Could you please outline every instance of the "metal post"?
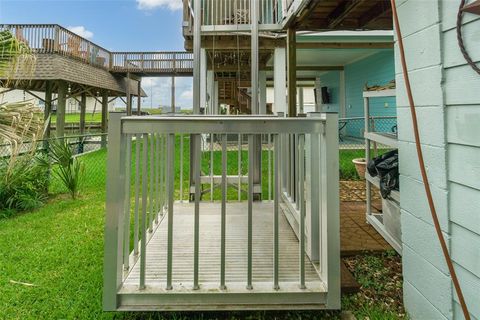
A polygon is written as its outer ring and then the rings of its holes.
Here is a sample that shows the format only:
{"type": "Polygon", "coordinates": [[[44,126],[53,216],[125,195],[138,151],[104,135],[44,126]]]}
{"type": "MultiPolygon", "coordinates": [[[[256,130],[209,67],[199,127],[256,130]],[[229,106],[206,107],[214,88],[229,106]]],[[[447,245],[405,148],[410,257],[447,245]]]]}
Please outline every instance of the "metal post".
{"type": "Polygon", "coordinates": [[[277,290],[279,289],[279,213],[280,191],[280,164],[279,166],[280,158],[280,150],[279,135],[275,134],[273,137],[274,141],[274,203],[274,289],[277,290]]]}
{"type": "Polygon", "coordinates": [[[288,117],[296,117],[296,103],[297,105],[296,96],[296,89],[297,91],[296,84],[296,30],[290,27],[287,31],[287,35],[288,53],[287,51],[288,59],[288,117]]]}
{"type": "Polygon", "coordinates": [[[305,138],[305,134],[299,134],[298,141],[298,178],[298,192],[297,203],[299,203],[300,215],[299,239],[300,263],[300,288],[305,290],[305,224],[305,203],[304,199],[305,195],[304,185],[305,169],[304,154],[305,138]]]}
{"type": "Polygon", "coordinates": [[[139,237],[139,214],[140,180],[140,159],[141,135],[136,133],[135,138],[135,181],[134,190],[135,196],[134,194],[135,199],[134,210],[134,255],[138,255],[139,251],[138,245],[139,237]]]}
{"type": "Polygon", "coordinates": [[[86,94],[84,91],[81,95],[80,106],[80,118],[79,129],[80,135],[84,135],[85,133],[85,127],[86,123],[85,119],[86,115],[86,94]]]}
{"type": "Polygon", "coordinates": [[[249,166],[248,175],[248,235],[247,244],[248,248],[247,259],[248,259],[247,266],[247,290],[253,290],[252,281],[252,223],[253,213],[254,181],[254,144],[255,135],[248,135],[248,144],[249,148],[248,152],[249,156],[248,168],[249,166]]]}
{"type": "Polygon", "coordinates": [[[116,311],[118,306],[117,291],[122,282],[122,277],[123,273],[122,266],[123,226],[123,215],[118,213],[123,211],[124,184],[125,164],[124,154],[125,146],[125,138],[122,133],[121,124],[121,113],[111,114],[112,124],[109,131],[109,145],[107,157],[107,178],[106,207],[104,253],[104,286],[103,305],[105,310],[116,311]]]}
{"type": "Polygon", "coordinates": [[[221,263],[220,286],[221,291],[226,289],[225,280],[225,269],[226,233],[226,209],[227,187],[227,145],[226,147],[227,139],[227,135],[223,135],[222,137],[222,181],[221,185],[222,193],[221,216],[221,263]]]}
{"type": "Polygon", "coordinates": [[[252,97],[251,114],[259,114],[259,97],[258,93],[259,83],[259,54],[258,50],[259,44],[259,36],[258,38],[259,30],[258,24],[259,20],[259,0],[250,0],[251,29],[251,79],[252,97]]]}
{"type": "Polygon", "coordinates": [[[131,168],[131,135],[126,135],[126,152],[125,159],[126,157],[125,170],[125,190],[124,215],[125,213],[124,222],[124,270],[128,270],[129,268],[130,241],[130,199],[130,190],[131,168]]]}
{"type": "Polygon", "coordinates": [[[195,14],[194,22],[194,26],[193,43],[194,41],[193,50],[194,54],[193,87],[193,114],[200,114],[200,91],[201,69],[201,21],[202,23],[201,14],[201,1],[194,1],[194,16],[195,14]]]}
{"type": "Polygon", "coordinates": [[[184,137],[182,133],[180,136],[180,187],[180,201],[183,201],[183,175],[184,157],[184,137]]]}
{"type": "Polygon", "coordinates": [[[150,150],[149,154],[150,158],[149,165],[150,172],[149,176],[150,180],[149,189],[149,233],[153,232],[154,209],[154,154],[154,136],[152,133],[149,137],[150,150]]]}
{"type": "Polygon", "coordinates": [[[143,134],[142,157],[142,205],[141,232],[140,267],[140,280],[139,289],[145,289],[145,281],[146,259],[146,245],[147,222],[147,194],[148,190],[147,175],[147,170],[148,162],[147,164],[148,148],[148,134],[143,134]]]}
{"type": "MultiPolygon", "coordinates": [[[[200,171],[201,161],[199,154],[195,156],[194,160],[195,174],[195,190],[194,223],[194,280],[193,289],[198,291],[199,287],[199,229],[200,207],[200,171]]],[[[196,145],[200,145],[200,135],[194,135],[196,141],[196,145]]]]}
{"type": "Polygon", "coordinates": [[[241,197],[242,179],[242,135],[240,134],[238,134],[238,139],[237,158],[237,165],[238,185],[238,201],[241,201],[241,197]]]}

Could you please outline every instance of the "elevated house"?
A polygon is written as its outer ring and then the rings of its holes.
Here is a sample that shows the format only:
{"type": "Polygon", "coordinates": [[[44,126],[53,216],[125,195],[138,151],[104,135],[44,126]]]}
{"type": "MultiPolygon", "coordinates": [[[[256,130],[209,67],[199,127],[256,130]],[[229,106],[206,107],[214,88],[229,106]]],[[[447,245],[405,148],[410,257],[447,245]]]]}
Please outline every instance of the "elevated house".
{"type": "MultiPolygon", "coordinates": [[[[393,196],[397,202],[396,231],[387,228],[383,213],[367,211],[366,219],[403,255],[404,306],[412,319],[462,319],[461,299],[452,284],[454,269],[472,319],[478,319],[480,224],[480,178],[478,130],[480,74],[478,70],[478,7],[459,12],[458,3],[448,0],[405,0],[396,2],[420,128],[421,146],[439,219],[437,227],[429,211],[416,154],[408,97],[399,54],[398,37],[392,35],[392,12],[389,1],[295,0],[184,0],[183,29],[186,50],[194,52],[187,64],[194,79],[193,116],[167,116],[137,117],[111,113],[109,121],[109,134],[103,306],[105,310],[167,310],[340,309],[340,271],[338,169],[339,130],[358,138],[365,137],[369,157],[371,142],[388,145],[399,151],[400,193],[393,196]],[[369,121],[371,111],[377,116],[398,116],[394,135],[376,131],[369,121]],[[341,127],[338,117],[364,117],[364,129],[341,127]],[[315,89],[313,112],[305,115],[305,88],[315,89]],[[444,236],[449,257],[443,257],[437,234],[444,236]],[[396,85],[365,92],[364,87],[388,84],[394,77],[396,85]]],[[[55,40],[42,43],[45,51],[53,50],[61,62],[66,56],[109,73],[110,92],[129,93],[121,83],[139,77],[160,60],[152,53],[103,53],[92,60],[88,50],[77,50],[75,44],[55,40]]],[[[366,175],[366,194],[371,194],[375,181],[366,175]]],[[[150,72],[165,72],[156,68],[150,72]]]]}

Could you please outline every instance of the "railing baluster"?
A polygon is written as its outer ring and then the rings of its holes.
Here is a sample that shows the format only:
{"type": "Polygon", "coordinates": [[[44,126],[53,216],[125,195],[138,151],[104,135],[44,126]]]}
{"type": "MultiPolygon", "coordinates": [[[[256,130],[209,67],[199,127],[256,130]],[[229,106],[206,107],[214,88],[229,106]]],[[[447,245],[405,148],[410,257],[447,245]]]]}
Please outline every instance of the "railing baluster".
{"type": "Polygon", "coordinates": [[[134,189],[135,193],[134,216],[134,255],[138,255],[139,251],[138,252],[139,230],[139,195],[140,173],[140,157],[141,135],[136,133],[135,146],[135,184],[134,189]]]}
{"type": "Polygon", "coordinates": [[[268,163],[268,200],[271,201],[272,197],[272,190],[271,186],[272,182],[272,162],[271,151],[272,153],[271,147],[272,149],[271,140],[272,136],[269,134],[267,134],[267,143],[268,163]]]}
{"type": "Polygon", "coordinates": [[[161,152],[160,145],[160,139],[161,137],[158,133],[156,136],[156,143],[155,164],[156,162],[155,169],[156,173],[155,174],[155,199],[156,205],[155,214],[156,218],[155,223],[158,223],[158,217],[161,211],[160,192],[160,182],[159,178],[160,172],[160,156],[161,152]]]}
{"type": "Polygon", "coordinates": [[[183,199],[183,174],[184,156],[184,136],[182,133],[180,136],[180,187],[180,200],[182,203],[183,199]]]}
{"type": "Polygon", "coordinates": [[[154,148],[155,144],[154,143],[154,136],[153,134],[149,135],[150,150],[149,154],[150,158],[149,165],[150,172],[149,177],[150,179],[149,188],[149,233],[153,232],[154,209],[154,189],[153,191],[154,183],[154,148]]]}
{"type": "Polygon", "coordinates": [[[214,135],[212,132],[210,135],[210,201],[213,202],[214,196],[214,155],[213,151],[214,135]]]}
{"type": "Polygon", "coordinates": [[[163,216],[165,205],[165,166],[166,162],[165,159],[166,155],[166,151],[164,135],[161,135],[160,138],[160,178],[160,192],[159,190],[160,196],[159,194],[160,200],[160,211],[163,216]]]}
{"type": "Polygon", "coordinates": [[[279,213],[280,191],[280,164],[279,166],[280,158],[280,150],[279,135],[275,134],[273,137],[274,141],[274,198],[274,289],[277,290],[279,289],[279,213]]]}
{"type": "Polygon", "coordinates": [[[200,134],[198,134],[193,137],[195,137],[195,141],[194,162],[195,195],[194,216],[194,280],[193,289],[198,291],[199,287],[199,280],[198,276],[199,272],[199,228],[200,206],[200,196],[201,184],[200,180],[201,162],[201,155],[198,151],[198,146],[200,146],[200,134]]]}
{"type": "Polygon", "coordinates": [[[222,192],[221,217],[221,264],[220,285],[220,289],[224,290],[226,289],[225,280],[225,260],[226,238],[226,209],[227,187],[227,135],[222,135],[222,180],[221,184],[222,192]]]}
{"type": "Polygon", "coordinates": [[[169,290],[173,289],[172,285],[173,247],[173,221],[174,187],[174,181],[175,177],[174,170],[175,143],[175,134],[168,134],[167,149],[167,177],[168,209],[167,251],[167,282],[166,289],[169,290]]]}
{"type": "Polygon", "coordinates": [[[241,197],[242,179],[242,136],[240,133],[238,136],[237,161],[237,165],[238,183],[238,201],[241,201],[241,197]]]}
{"type": "Polygon", "coordinates": [[[305,224],[305,216],[306,210],[304,189],[305,161],[304,157],[305,135],[300,133],[298,136],[298,178],[298,188],[297,203],[299,204],[300,212],[300,230],[299,235],[300,241],[299,245],[300,255],[299,254],[300,262],[300,288],[305,290],[305,224]]]}
{"type": "Polygon", "coordinates": [[[253,186],[254,180],[253,181],[254,171],[254,135],[250,134],[248,137],[248,151],[249,155],[248,168],[248,235],[247,244],[248,248],[247,257],[247,290],[253,290],[252,281],[252,229],[253,207],[253,194],[254,190],[253,186]]]}
{"type": "Polygon", "coordinates": [[[126,168],[125,177],[125,200],[124,207],[125,211],[124,224],[124,270],[128,270],[129,268],[130,241],[130,203],[131,199],[130,194],[131,164],[131,135],[126,134],[126,163],[125,170],[126,168]]]}
{"type": "Polygon", "coordinates": [[[148,154],[148,134],[143,134],[142,156],[142,215],[141,238],[140,268],[140,289],[145,289],[145,281],[146,259],[146,250],[147,216],[147,194],[148,190],[147,169],[148,164],[147,160],[148,154]]]}

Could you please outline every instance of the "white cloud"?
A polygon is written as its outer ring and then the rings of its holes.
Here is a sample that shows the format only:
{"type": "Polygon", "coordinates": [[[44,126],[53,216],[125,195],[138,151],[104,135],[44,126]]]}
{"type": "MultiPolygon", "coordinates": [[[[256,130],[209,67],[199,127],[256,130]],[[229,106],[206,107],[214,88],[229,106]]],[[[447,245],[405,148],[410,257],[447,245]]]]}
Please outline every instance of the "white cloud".
{"type": "Polygon", "coordinates": [[[186,99],[184,100],[193,99],[193,92],[194,91],[186,89],[188,90],[182,92],[180,96],[181,99],[186,99]]]}
{"type": "Polygon", "coordinates": [[[87,39],[91,39],[93,37],[94,33],[88,30],[83,26],[69,26],[67,29],[80,36],[87,39]]]}
{"type": "Polygon", "coordinates": [[[157,8],[163,8],[161,7],[167,8],[173,11],[182,9],[183,5],[181,0],[136,0],[139,9],[144,10],[149,10],[157,8]]]}

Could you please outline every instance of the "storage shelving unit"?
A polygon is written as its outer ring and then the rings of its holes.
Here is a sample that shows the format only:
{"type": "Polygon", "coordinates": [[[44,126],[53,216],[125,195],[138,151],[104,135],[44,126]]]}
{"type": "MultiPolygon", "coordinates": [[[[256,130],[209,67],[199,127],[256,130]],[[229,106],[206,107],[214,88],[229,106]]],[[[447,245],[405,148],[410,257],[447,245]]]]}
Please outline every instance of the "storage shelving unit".
{"type": "MultiPolygon", "coordinates": [[[[363,91],[365,122],[365,130],[364,134],[365,140],[365,156],[367,163],[371,158],[371,143],[375,142],[393,148],[398,148],[397,134],[390,133],[370,131],[370,126],[369,122],[370,118],[370,98],[391,97],[395,97],[395,89],[386,89],[388,90],[370,91],[363,91]]],[[[372,177],[367,170],[365,174],[366,184],[366,218],[368,223],[372,225],[400,255],[402,251],[402,247],[400,239],[391,232],[386,226],[384,222],[384,214],[382,213],[372,211],[372,185],[379,189],[380,185],[380,181],[379,177],[372,177]]],[[[398,203],[400,202],[400,192],[392,190],[392,191],[389,197],[398,203]]]]}

